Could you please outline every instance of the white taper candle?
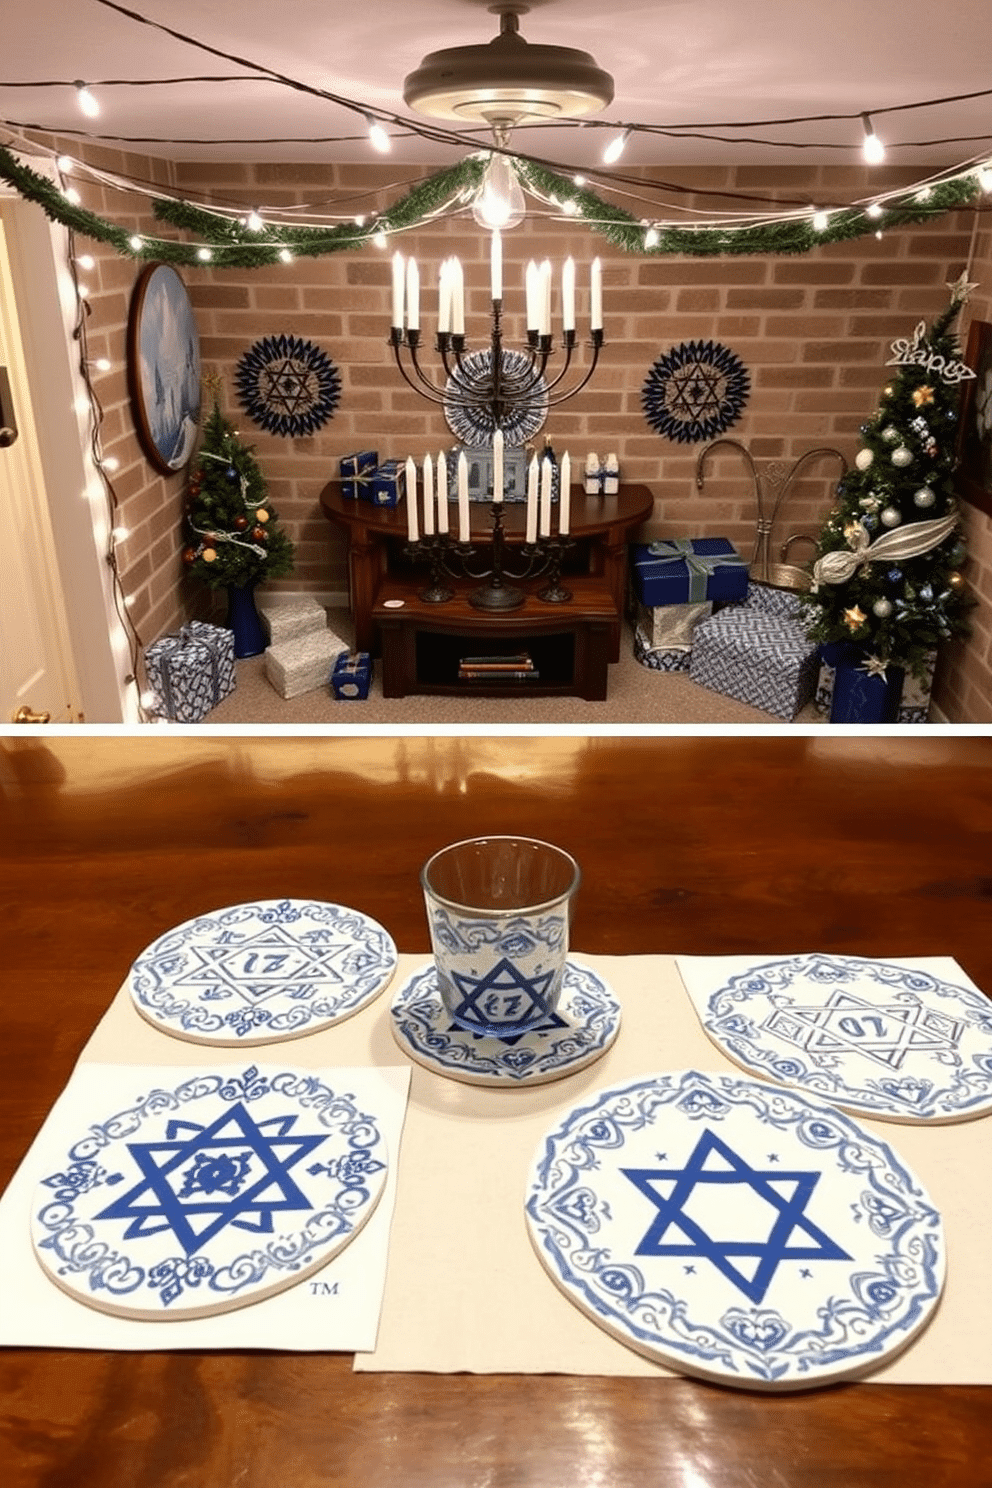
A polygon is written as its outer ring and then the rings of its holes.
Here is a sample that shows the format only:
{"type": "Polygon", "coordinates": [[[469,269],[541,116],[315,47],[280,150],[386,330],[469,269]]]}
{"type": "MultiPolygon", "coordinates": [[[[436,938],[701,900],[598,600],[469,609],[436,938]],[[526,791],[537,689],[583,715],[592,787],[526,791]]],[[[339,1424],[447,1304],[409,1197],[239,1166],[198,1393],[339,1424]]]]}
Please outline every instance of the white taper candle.
{"type": "Polygon", "coordinates": [[[419,533],[417,515],[417,492],[416,467],[412,457],[408,457],[405,464],[405,487],[407,506],[408,541],[413,544],[418,541],[419,533]]]}
{"type": "Polygon", "coordinates": [[[551,530],[552,463],[546,457],[541,463],[540,514],[540,535],[545,536],[550,536],[551,530]]]}
{"type": "Polygon", "coordinates": [[[491,296],[493,300],[502,300],[503,292],[502,260],[501,236],[498,229],[493,228],[490,259],[491,273],[491,296]]]}
{"type": "Polygon", "coordinates": [[[406,313],[408,330],[419,330],[419,307],[420,293],[419,270],[415,259],[411,256],[407,262],[406,294],[407,298],[406,313]]]}
{"type": "Polygon", "coordinates": [[[493,436],[493,502],[502,504],[504,497],[504,451],[505,439],[502,429],[497,429],[493,436]]]}
{"type": "Polygon", "coordinates": [[[562,302],[563,330],[567,332],[575,329],[575,266],[573,258],[569,257],[565,260],[562,269],[562,302]]]}
{"type": "Polygon", "coordinates": [[[459,542],[468,543],[470,538],[469,502],[468,491],[468,471],[467,460],[463,450],[458,456],[457,469],[457,488],[459,519],[459,542]]]}
{"type": "Polygon", "coordinates": [[[443,451],[439,451],[437,459],[437,529],[439,533],[447,533],[449,529],[448,510],[447,465],[446,457],[443,451]]]}
{"type": "Polygon", "coordinates": [[[452,301],[451,324],[452,334],[464,335],[464,281],[462,267],[460,262],[456,257],[451,259],[452,269],[452,301]]]}
{"type": "Polygon", "coordinates": [[[404,321],[404,278],[405,272],[403,255],[397,251],[392,257],[392,327],[402,329],[404,321]]]}
{"type": "Polygon", "coordinates": [[[563,537],[568,535],[570,526],[570,493],[571,471],[570,456],[567,451],[563,454],[560,464],[560,494],[559,517],[559,535],[563,537]]]}
{"type": "Polygon", "coordinates": [[[537,456],[533,455],[528,468],[526,522],[526,528],[525,539],[528,544],[534,544],[537,534],[538,510],[538,495],[539,473],[537,456]]]}
{"type": "Polygon", "coordinates": [[[590,322],[590,329],[594,331],[601,330],[603,323],[602,298],[602,277],[601,262],[598,257],[593,260],[591,267],[590,292],[591,313],[590,322]]]}

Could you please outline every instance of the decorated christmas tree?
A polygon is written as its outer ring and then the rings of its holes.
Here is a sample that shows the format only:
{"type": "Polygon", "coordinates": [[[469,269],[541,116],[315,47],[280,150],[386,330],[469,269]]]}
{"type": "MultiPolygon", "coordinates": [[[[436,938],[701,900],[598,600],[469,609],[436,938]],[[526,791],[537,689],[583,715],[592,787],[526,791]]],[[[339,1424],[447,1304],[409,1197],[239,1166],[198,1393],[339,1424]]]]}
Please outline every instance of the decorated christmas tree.
{"type": "Polygon", "coordinates": [[[193,461],[188,483],[185,522],[188,544],[183,555],[189,573],[213,587],[240,587],[289,574],[294,564],[294,544],[278,525],[277,514],[266,497],[266,485],[251,448],[241,442],[232,424],[224,418],[216,401],[206,422],[202,447],[193,461]]]}
{"type": "Polygon", "coordinates": [[[849,642],[862,650],[867,674],[884,675],[889,665],[923,677],[940,641],[968,633],[965,614],[972,604],[961,569],[967,554],[957,516],[953,480],[961,382],[972,374],[962,361],[953,326],[969,288],[963,276],[952,288],[951,303],[929,329],[920,321],[911,340],[896,340],[887,366],[895,368],[874,416],[861,427],[863,446],[837,488],[838,500],[820,532],[812,593],[805,599],[810,638],[823,643],[849,642]]]}

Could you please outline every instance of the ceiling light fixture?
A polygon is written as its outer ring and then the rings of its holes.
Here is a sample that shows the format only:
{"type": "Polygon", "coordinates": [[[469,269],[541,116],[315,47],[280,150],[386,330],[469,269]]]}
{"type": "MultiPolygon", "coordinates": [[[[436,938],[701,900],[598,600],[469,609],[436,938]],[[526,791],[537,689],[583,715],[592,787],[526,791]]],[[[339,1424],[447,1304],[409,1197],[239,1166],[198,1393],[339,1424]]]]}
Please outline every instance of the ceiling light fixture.
{"type": "Polygon", "coordinates": [[[519,33],[519,16],[530,8],[524,4],[493,4],[489,9],[500,16],[500,34],[487,44],[453,47],[430,53],[404,81],[403,94],[407,106],[429,116],[464,122],[483,122],[511,127],[523,121],[578,117],[600,111],[613,100],[614,79],[599,68],[591,54],[571,48],[527,43],[519,33]]]}
{"type": "Polygon", "coordinates": [[[494,153],[484,174],[481,186],[471,208],[473,218],[480,227],[490,230],[508,231],[521,223],[526,215],[526,202],[511,157],[494,153]]]}

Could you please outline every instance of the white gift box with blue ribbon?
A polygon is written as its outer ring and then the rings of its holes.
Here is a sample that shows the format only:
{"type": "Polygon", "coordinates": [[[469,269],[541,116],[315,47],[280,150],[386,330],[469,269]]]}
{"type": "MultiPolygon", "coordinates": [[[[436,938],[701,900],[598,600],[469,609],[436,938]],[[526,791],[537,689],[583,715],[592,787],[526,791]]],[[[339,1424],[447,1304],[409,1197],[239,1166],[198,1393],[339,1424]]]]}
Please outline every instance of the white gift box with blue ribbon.
{"type": "Polygon", "coordinates": [[[674,538],[633,545],[631,556],[632,581],[638,599],[649,607],[710,601],[730,602],[745,599],[748,587],[747,564],[728,539],[721,538],[674,538]]]}
{"type": "Polygon", "coordinates": [[[196,723],[235,689],[234,637],[230,630],[194,620],[176,634],[163,637],[145,650],[145,667],[149,687],[155,698],[155,710],[173,722],[196,723]]]}

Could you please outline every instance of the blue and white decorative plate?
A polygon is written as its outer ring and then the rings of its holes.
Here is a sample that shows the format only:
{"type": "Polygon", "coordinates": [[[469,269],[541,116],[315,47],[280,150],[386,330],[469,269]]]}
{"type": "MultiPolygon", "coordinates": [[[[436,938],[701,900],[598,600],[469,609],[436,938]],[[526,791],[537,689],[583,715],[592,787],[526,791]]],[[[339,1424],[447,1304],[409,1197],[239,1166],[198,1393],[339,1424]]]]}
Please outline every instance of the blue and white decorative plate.
{"type": "MultiPolygon", "coordinates": [[[[491,349],[464,354],[460,365],[447,380],[444,396],[443,411],[449,429],[467,447],[491,446],[496,427],[491,410],[493,355],[491,349]]],[[[524,446],[544,426],[548,411],[547,383],[543,377],[534,378],[530,356],[522,352],[503,348],[500,361],[501,374],[510,405],[501,423],[507,447],[524,446]]]]}
{"type": "Polygon", "coordinates": [[[384,989],[395,971],[398,956],[393,941],[381,925],[360,912],[335,904],[288,899],[240,904],[205,914],[174,928],[152,943],[132,964],[129,987],[135,1008],[152,1024],[175,1037],[218,1046],[249,1047],[310,1034],[355,1014],[384,989]]]}
{"type": "Polygon", "coordinates": [[[797,956],[754,965],[706,995],[688,988],[706,1033],[735,1063],[769,1080],[797,1087],[855,1113],[900,1122],[953,1122],[983,1116],[992,1111],[992,1002],[979,992],[941,980],[921,970],[857,957],[818,954],[797,956]]]}
{"type": "Polygon", "coordinates": [[[253,1066],[204,1071],[176,1086],[148,1090],[122,1111],[93,1111],[94,1120],[81,1124],[57,1169],[40,1181],[32,1208],[32,1236],[36,1257],[51,1280],[74,1298],[102,1312],[142,1320],[203,1318],[260,1301],[295,1284],[339,1253],[363,1226],[383,1193],[388,1166],[385,1142],[375,1116],[358,1108],[351,1094],[329,1088],[313,1071],[253,1066]]]}
{"type": "Polygon", "coordinates": [[[455,1026],[442,1006],[433,963],[414,973],[397,992],[391,1008],[392,1029],[399,1046],[409,1056],[432,1071],[469,1084],[504,1087],[543,1084],[566,1077],[599,1059],[616,1039],[620,1024],[620,1005],[613,991],[593,971],[569,961],[566,965],[562,995],[557,1009],[542,1026],[526,1034],[507,1037],[470,1033],[455,1026]]]}
{"type": "Polygon", "coordinates": [[[942,1219],[922,1186],[894,1151],[842,1113],[803,1095],[737,1076],[685,1071],[645,1076],[594,1095],[557,1122],[537,1148],[525,1200],[529,1234],[542,1262],[568,1299],[620,1342],[676,1371],[747,1389],[778,1391],[806,1389],[873,1372],[906,1346],[932,1318],[946,1275],[942,1219]]]}

